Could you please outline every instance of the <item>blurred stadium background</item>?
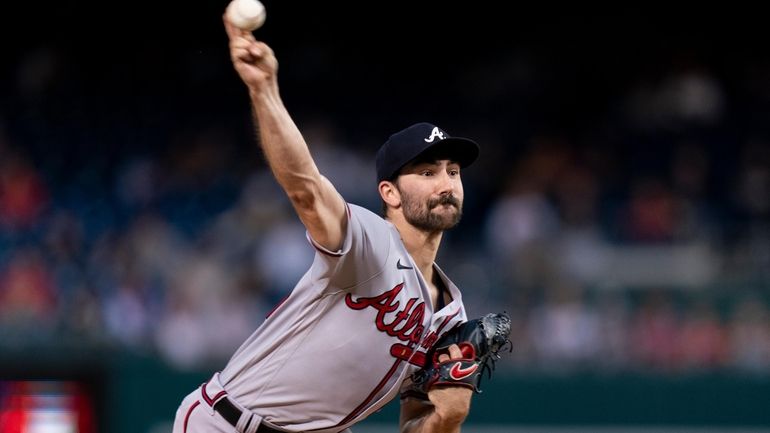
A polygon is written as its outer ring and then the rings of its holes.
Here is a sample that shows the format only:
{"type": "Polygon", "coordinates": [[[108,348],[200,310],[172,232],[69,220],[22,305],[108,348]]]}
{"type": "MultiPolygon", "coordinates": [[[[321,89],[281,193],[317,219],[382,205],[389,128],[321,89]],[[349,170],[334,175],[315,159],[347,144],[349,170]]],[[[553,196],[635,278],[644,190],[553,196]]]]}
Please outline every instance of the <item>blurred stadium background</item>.
{"type": "MultiPolygon", "coordinates": [[[[485,381],[464,432],[562,431],[770,431],[770,63],[762,14],[749,10],[636,10],[616,13],[517,5],[430,3],[339,4],[267,1],[268,23],[257,33],[277,51],[283,95],[321,168],[349,201],[378,210],[372,155],[389,134],[417,121],[430,121],[482,143],[482,159],[464,173],[467,206],[461,227],[447,234],[438,260],[463,289],[470,315],[506,308],[514,317],[514,352],[499,362],[493,380],[485,381]]],[[[136,2],[111,4],[51,2],[3,5],[0,80],[0,431],[154,433],[168,431],[181,398],[217,370],[310,263],[303,230],[255,147],[246,92],[230,65],[220,18],[226,2],[136,2]]],[[[392,403],[354,431],[396,431],[397,407],[392,403]]]]}

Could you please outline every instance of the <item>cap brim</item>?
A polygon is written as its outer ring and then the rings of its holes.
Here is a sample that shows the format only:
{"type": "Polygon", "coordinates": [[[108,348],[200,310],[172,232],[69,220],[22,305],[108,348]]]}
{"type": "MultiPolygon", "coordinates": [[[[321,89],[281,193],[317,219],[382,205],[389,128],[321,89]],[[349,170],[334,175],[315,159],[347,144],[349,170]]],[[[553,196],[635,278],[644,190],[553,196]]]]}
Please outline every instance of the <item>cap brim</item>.
{"type": "Polygon", "coordinates": [[[449,159],[458,163],[463,168],[472,164],[478,157],[480,149],[479,145],[475,141],[462,137],[450,137],[435,144],[425,149],[411,160],[416,160],[424,156],[429,155],[441,158],[449,159]]]}

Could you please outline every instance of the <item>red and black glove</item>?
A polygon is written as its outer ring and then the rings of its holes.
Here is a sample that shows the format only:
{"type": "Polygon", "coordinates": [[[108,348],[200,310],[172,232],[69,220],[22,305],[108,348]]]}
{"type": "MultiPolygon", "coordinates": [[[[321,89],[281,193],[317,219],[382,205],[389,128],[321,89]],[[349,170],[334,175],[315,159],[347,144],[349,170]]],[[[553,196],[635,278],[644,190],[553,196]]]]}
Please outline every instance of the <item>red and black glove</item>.
{"type": "Polygon", "coordinates": [[[427,365],[413,374],[412,381],[417,389],[426,394],[433,386],[464,386],[480,392],[480,381],[485,369],[490,377],[496,360],[500,358],[499,352],[506,346],[511,345],[509,338],[511,322],[510,317],[505,313],[490,313],[482,317],[460,324],[442,336],[435,344],[427,354],[426,361],[427,365]],[[439,361],[439,355],[446,353],[452,344],[456,344],[462,353],[462,358],[439,361]]]}

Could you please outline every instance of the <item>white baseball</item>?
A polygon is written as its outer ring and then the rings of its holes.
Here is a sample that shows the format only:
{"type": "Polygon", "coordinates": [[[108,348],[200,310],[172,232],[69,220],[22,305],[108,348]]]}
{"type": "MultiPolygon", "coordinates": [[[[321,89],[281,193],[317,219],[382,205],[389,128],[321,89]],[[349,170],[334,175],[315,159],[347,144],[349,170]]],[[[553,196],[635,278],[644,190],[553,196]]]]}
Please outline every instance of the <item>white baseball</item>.
{"type": "Polygon", "coordinates": [[[227,17],[232,24],[243,30],[254,31],[263,25],[266,17],[266,13],[264,5],[258,0],[231,0],[226,10],[227,17]]]}

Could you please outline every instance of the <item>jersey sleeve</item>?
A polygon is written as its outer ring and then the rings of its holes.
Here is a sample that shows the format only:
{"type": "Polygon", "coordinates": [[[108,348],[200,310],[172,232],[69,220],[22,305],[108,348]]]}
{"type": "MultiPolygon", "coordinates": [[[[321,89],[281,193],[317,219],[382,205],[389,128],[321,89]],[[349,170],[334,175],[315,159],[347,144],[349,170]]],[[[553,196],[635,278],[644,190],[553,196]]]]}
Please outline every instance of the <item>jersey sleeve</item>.
{"type": "Polygon", "coordinates": [[[382,272],[391,248],[393,230],[391,225],[379,216],[363,207],[347,203],[347,226],[342,247],[336,251],[331,251],[321,246],[307,233],[308,239],[317,251],[311,269],[313,280],[328,280],[328,290],[350,290],[360,283],[369,279],[382,272]]]}

